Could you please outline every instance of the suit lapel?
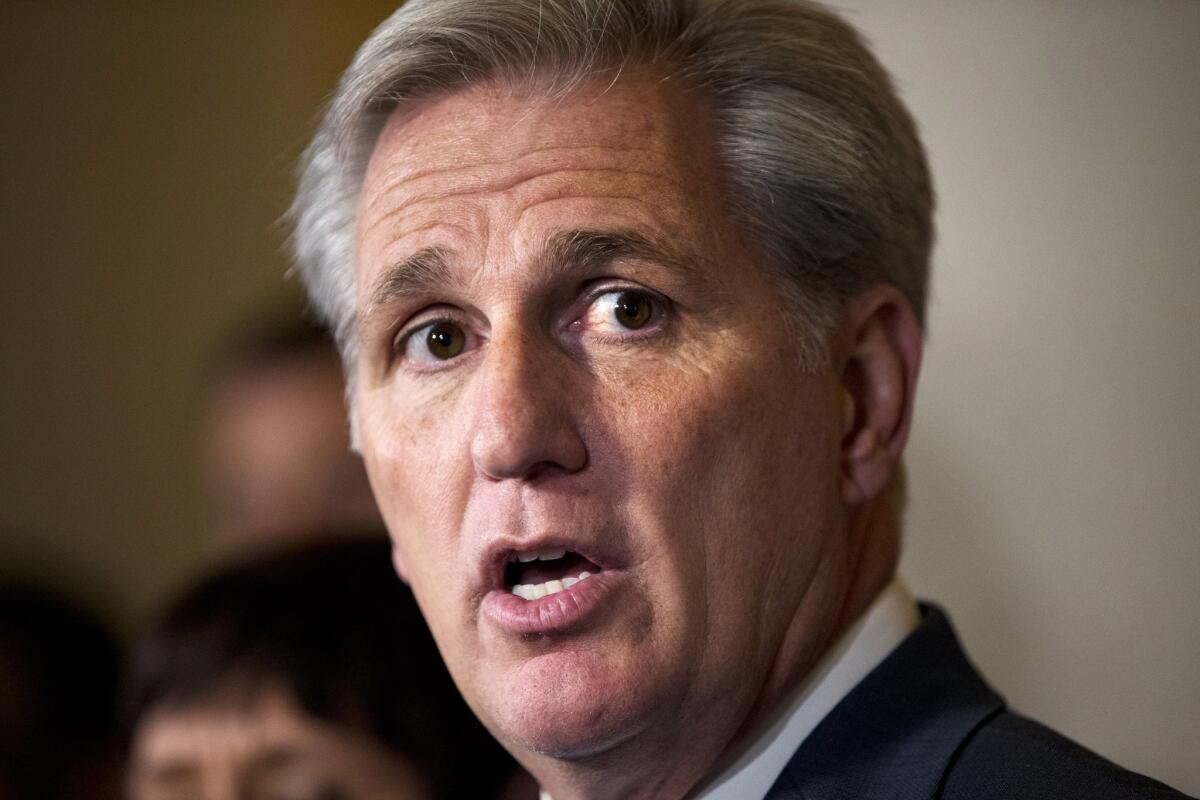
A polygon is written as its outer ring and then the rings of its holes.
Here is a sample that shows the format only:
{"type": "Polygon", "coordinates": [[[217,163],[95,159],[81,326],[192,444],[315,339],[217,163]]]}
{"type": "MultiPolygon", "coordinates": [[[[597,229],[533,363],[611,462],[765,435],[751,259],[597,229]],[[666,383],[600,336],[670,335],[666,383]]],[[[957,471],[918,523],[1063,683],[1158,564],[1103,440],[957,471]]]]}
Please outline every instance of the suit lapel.
{"type": "Polygon", "coordinates": [[[926,800],[934,797],[953,758],[973,730],[1004,707],[1002,699],[990,689],[968,661],[944,613],[932,606],[922,606],[922,622],[915,631],[832,710],[800,747],[768,794],[765,800],[926,800]]]}

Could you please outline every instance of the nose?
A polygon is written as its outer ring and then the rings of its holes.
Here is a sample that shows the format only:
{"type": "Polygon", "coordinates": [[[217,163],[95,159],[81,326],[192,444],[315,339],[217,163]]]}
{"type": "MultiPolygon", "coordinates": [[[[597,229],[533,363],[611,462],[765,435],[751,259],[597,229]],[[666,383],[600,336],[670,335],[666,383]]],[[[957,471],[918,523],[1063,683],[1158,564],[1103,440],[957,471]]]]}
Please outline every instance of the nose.
{"type": "Polygon", "coordinates": [[[491,480],[533,480],[553,473],[568,474],[581,470],[587,463],[587,448],[577,426],[567,365],[550,344],[540,345],[519,334],[503,339],[494,337],[488,345],[486,359],[477,375],[471,454],[477,473],[491,480]]]}

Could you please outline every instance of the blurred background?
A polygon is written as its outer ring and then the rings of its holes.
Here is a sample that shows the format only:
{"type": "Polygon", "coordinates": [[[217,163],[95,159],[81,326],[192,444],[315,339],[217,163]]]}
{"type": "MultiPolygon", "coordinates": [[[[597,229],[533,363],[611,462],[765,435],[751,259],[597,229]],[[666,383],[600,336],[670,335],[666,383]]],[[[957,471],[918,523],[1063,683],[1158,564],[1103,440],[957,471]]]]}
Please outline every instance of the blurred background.
{"type": "MultiPolygon", "coordinates": [[[[921,124],[941,198],[929,341],[909,459],[912,498],[903,571],[917,593],[947,606],[976,662],[1019,710],[1044,720],[1124,765],[1200,795],[1200,403],[1200,102],[1200,4],[1193,0],[976,2],[859,0],[835,6],[869,36],[921,124]]],[[[232,335],[258,314],[299,307],[299,288],[288,278],[281,215],[289,202],[293,169],[324,99],[359,42],[392,5],[368,0],[174,3],[10,0],[0,5],[0,241],[5,261],[0,272],[0,580],[39,583],[84,605],[126,639],[215,557],[213,511],[203,474],[213,361],[232,335]]]]}

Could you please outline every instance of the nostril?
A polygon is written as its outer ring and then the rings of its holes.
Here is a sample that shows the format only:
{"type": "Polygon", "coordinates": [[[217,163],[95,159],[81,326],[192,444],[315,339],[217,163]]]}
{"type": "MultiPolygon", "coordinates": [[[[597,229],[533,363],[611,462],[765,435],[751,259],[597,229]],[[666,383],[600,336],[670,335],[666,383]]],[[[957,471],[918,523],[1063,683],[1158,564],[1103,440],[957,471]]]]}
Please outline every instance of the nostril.
{"type": "Polygon", "coordinates": [[[542,461],[535,464],[525,472],[524,477],[527,481],[535,481],[549,475],[557,473],[568,473],[578,471],[551,461],[542,461]]]}
{"type": "Polygon", "coordinates": [[[473,442],[472,457],[478,473],[495,480],[519,479],[532,481],[556,474],[577,472],[587,464],[587,452],[584,444],[569,420],[556,422],[546,419],[540,427],[522,430],[510,428],[502,431],[481,431],[473,442]]]}

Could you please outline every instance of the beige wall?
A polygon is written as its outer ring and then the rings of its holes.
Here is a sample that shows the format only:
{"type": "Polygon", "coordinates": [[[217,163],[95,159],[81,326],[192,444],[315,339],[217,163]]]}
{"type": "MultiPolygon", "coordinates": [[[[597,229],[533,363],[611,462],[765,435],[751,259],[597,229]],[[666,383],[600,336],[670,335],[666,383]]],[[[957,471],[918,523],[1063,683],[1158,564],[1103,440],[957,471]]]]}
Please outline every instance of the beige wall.
{"type": "Polygon", "coordinates": [[[129,628],[197,566],[204,553],[205,504],[198,490],[197,422],[201,408],[200,364],[230,327],[263,303],[287,294],[278,218],[288,204],[293,167],[319,105],[359,42],[388,9],[378,0],[312,2],[18,2],[0,3],[0,93],[5,119],[0,131],[0,319],[0,459],[4,476],[0,499],[0,575],[38,574],[71,589],[129,628]]]}
{"type": "MultiPolygon", "coordinates": [[[[917,592],[946,604],[976,660],[1018,708],[1051,722],[1109,756],[1200,794],[1200,423],[1198,260],[1200,256],[1200,4],[1193,0],[970,3],[864,0],[840,4],[874,41],[922,123],[937,175],[942,205],[930,342],[910,456],[914,500],[904,570],[917,592]]],[[[83,3],[63,1],[0,4],[0,91],[6,114],[0,137],[0,235],[5,261],[0,277],[0,465],[0,572],[41,574],[75,589],[129,627],[203,560],[204,513],[195,463],[200,361],[228,326],[265,299],[286,293],[277,217],[287,204],[291,168],[319,102],[359,39],[384,14],[382,2],[83,3]]]]}
{"type": "Polygon", "coordinates": [[[919,118],[935,170],[941,203],[929,343],[910,450],[913,500],[903,570],[917,593],[946,604],[974,658],[1015,707],[1047,721],[1112,758],[1200,795],[1200,337],[1200,3],[1193,0],[964,3],[959,0],[858,0],[838,4],[868,33],[919,118]]]}

